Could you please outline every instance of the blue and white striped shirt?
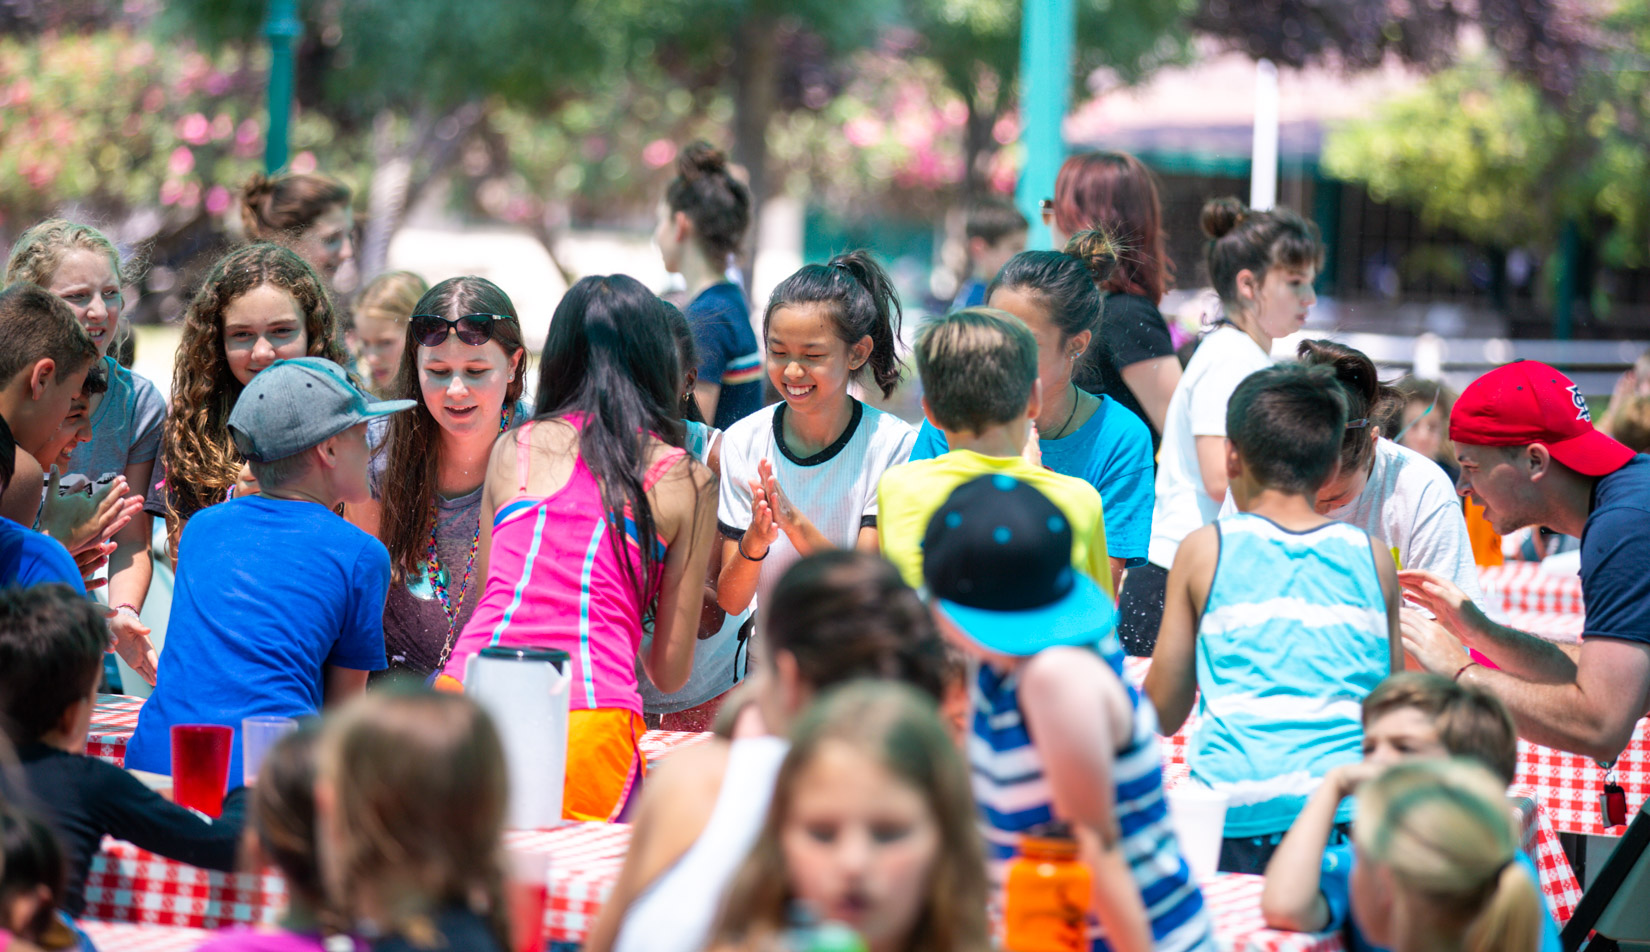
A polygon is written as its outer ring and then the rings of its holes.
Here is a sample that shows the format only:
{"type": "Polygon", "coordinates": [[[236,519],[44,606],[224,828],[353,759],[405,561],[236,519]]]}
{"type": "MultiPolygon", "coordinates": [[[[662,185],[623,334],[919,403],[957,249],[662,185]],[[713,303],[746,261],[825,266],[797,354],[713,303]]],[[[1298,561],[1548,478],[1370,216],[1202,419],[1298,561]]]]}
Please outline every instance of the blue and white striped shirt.
{"type": "MultiPolygon", "coordinates": [[[[1361,759],[1361,702],[1391,670],[1386,605],[1369,537],[1363,530],[1334,521],[1304,533],[1287,530],[1258,515],[1237,512],[1217,520],[1220,551],[1199,628],[1196,653],[1200,721],[1189,742],[1188,763],[1193,778],[1230,795],[1224,835],[1229,838],[1271,835],[1287,830],[1329,768],[1361,759]]],[[[1350,799],[1336,819],[1350,819],[1350,799]]]]}
{"type": "MultiPolygon", "coordinates": [[[[1121,849],[1128,862],[1150,920],[1156,952],[1212,952],[1214,948],[1211,921],[1200,892],[1182,856],[1167,814],[1154,709],[1126,680],[1123,684],[1135,712],[1128,746],[1117,752],[1114,767],[1116,809],[1121,831],[1121,849]]],[[[1014,856],[1022,833],[1054,819],[1050,786],[1044,774],[1042,758],[1030,739],[1018,703],[1018,674],[1001,675],[982,663],[972,691],[973,711],[969,752],[974,792],[980,811],[995,902],[1001,902],[1006,863],[1014,856]]],[[[1096,919],[1090,916],[1090,938],[1092,951],[1111,950],[1096,919]]],[[[1120,670],[1121,656],[1105,658],[1115,670],[1120,670]]]]}

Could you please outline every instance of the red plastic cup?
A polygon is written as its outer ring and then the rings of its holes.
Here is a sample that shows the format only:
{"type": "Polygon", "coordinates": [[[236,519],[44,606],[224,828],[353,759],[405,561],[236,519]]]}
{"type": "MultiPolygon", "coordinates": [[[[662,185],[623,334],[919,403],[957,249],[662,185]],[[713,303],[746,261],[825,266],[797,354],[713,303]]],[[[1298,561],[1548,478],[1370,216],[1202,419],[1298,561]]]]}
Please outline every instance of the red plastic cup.
{"type": "Polygon", "coordinates": [[[548,856],[516,847],[505,850],[509,874],[506,879],[507,904],[510,914],[512,937],[512,952],[544,952],[546,945],[546,921],[548,856]]]}
{"type": "Polygon", "coordinates": [[[221,815],[229,770],[234,734],[233,728],[219,725],[175,725],[171,727],[173,801],[215,818],[221,815]]]}

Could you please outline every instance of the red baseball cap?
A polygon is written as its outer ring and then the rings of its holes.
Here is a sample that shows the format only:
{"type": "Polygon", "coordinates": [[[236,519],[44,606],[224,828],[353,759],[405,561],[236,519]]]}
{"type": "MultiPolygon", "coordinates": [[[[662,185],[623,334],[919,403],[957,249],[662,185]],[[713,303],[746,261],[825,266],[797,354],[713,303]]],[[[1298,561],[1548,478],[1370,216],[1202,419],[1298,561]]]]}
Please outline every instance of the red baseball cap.
{"type": "Polygon", "coordinates": [[[1603,476],[1622,468],[1636,455],[1633,450],[1594,428],[1586,401],[1570,378],[1546,363],[1522,359],[1489,371],[1470,384],[1456,402],[1451,413],[1449,436],[1456,443],[1479,446],[1523,446],[1542,443],[1560,463],[1586,476],[1603,476]]]}

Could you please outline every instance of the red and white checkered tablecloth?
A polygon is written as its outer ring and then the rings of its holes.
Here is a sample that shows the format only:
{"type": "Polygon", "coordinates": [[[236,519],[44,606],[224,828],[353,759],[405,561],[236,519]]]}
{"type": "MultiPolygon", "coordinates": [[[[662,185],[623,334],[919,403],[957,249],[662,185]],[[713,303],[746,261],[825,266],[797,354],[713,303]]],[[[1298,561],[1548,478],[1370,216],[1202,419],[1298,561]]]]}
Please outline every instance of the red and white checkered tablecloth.
{"type": "Polygon", "coordinates": [[[206,930],[112,922],[82,920],[77,923],[86,933],[101,952],[193,952],[212,937],[212,933],[206,930]]]}
{"type": "Polygon", "coordinates": [[[1265,878],[1251,875],[1221,874],[1201,884],[1206,903],[1214,919],[1217,944],[1223,952],[1341,952],[1346,946],[1339,933],[1298,933],[1267,929],[1259,906],[1265,878]]]}
{"type": "MultiPolygon", "coordinates": [[[[1604,827],[1601,822],[1599,798],[1604,782],[1604,772],[1594,761],[1582,756],[1532,744],[1520,740],[1516,785],[1533,790],[1551,817],[1553,826],[1560,832],[1596,835],[1620,836],[1626,831],[1624,826],[1604,827]]],[[[1624,788],[1629,820],[1650,795],[1650,720],[1640,719],[1630,742],[1614,765],[1614,780],[1624,788]]]]}
{"type": "Polygon", "coordinates": [[[1580,580],[1577,575],[1560,575],[1542,571],[1540,563],[1528,562],[1509,562],[1504,565],[1480,568],[1479,579],[1488,605],[1509,613],[1518,612],[1554,613],[1580,616],[1584,614],[1580,580]]]}
{"type": "Polygon", "coordinates": [[[231,874],[209,871],[158,856],[124,842],[105,837],[100,852],[93,857],[85,882],[86,918],[164,926],[214,929],[239,923],[273,924],[286,902],[285,880],[273,870],[260,874],[231,874]]]}
{"type": "MultiPolygon", "coordinates": [[[[98,695],[89,729],[86,753],[124,767],[125,748],[135,730],[143,699],[124,695],[98,695]]],[[[703,742],[710,737],[710,733],[651,731],[643,736],[639,746],[649,760],[662,758],[674,751],[703,742]]]]}

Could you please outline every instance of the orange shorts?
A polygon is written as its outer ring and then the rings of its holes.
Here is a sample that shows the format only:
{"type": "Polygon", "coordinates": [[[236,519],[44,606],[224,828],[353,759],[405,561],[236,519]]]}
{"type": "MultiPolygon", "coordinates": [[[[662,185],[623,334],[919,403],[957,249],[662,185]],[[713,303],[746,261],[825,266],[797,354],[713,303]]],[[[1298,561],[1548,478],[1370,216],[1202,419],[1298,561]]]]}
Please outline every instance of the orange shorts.
{"type": "Polygon", "coordinates": [[[619,816],[646,769],[646,761],[638,743],[647,729],[641,715],[626,709],[605,708],[570,711],[563,812],[565,818],[572,820],[612,822],[619,816]]]}

